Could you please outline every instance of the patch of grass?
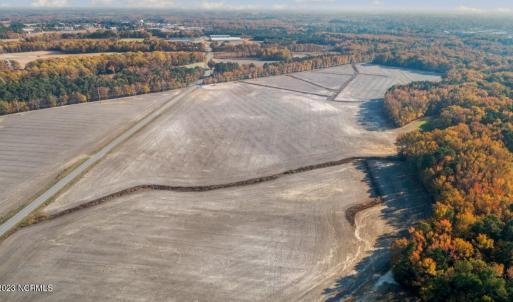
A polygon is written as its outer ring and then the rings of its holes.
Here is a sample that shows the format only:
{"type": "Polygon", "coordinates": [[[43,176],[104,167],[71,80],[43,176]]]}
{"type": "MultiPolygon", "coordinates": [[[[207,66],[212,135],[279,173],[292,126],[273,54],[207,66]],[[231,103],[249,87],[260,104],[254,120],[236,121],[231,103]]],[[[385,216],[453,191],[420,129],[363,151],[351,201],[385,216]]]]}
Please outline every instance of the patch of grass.
{"type": "Polygon", "coordinates": [[[422,131],[429,131],[433,129],[433,118],[431,117],[423,117],[425,118],[421,118],[418,123],[418,128],[422,131]]]}

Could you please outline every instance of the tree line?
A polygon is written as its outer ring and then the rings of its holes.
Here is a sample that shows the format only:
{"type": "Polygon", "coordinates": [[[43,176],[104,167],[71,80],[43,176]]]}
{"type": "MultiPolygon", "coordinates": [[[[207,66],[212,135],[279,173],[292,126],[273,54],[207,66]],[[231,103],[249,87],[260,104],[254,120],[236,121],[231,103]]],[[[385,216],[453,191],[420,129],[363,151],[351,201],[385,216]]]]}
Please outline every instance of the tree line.
{"type": "Polygon", "coordinates": [[[270,63],[266,63],[261,67],[254,64],[240,65],[236,63],[218,63],[213,65],[215,72],[208,78],[204,79],[204,83],[207,84],[238,80],[251,79],[261,77],[277,75],[295,72],[309,71],[311,70],[336,66],[358,62],[363,62],[367,61],[371,58],[363,54],[359,55],[323,55],[315,57],[303,58],[296,58],[289,61],[270,63]]]}
{"type": "Polygon", "coordinates": [[[60,51],[66,53],[87,53],[110,52],[135,52],[139,51],[143,52],[160,51],[204,51],[204,46],[200,43],[196,43],[180,41],[169,41],[158,39],[154,39],[141,41],[107,40],[82,39],[68,40],[41,40],[36,40],[0,42],[0,53],[28,52],[29,51],[60,51]]]}
{"type": "Polygon", "coordinates": [[[181,66],[192,63],[204,61],[204,54],[197,52],[131,52],[121,54],[103,55],[92,57],[70,57],[47,60],[42,60],[31,62],[22,70],[0,69],[0,114],[5,114],[36,109],[98,100],[173,89],[183,87],[199,79],[203,73],[202,68],[187,68],[181,66]]]}
{"type": "Polygon", "coordinates": [[[18,61],[12,60],[0,60],[0,72],[2,71],[6,71],[11,70],[20,69],[21,67],[18,61]]]}
{"type": "MultiPolygon", "coordinates": [[[[215,52],[222,52],[221,56],[225,58],[232,58],[251,57],[258,58],[266,60],[286,61],[292,59],[292,53],[288,48],[276,45],[260,45],[259,43],[249,42],[244,41],[243,43],[237,44],[230,43],[225,42],[223,43],[215,42],[211,44],[212,50],[215,52]]],[[[220,55],[215,55],[218,57],[220,55]]]]}
{"type": "Polygon", "coordinates": [[[389,116],[398,127],[422,117],[430,117],[422,129],[401,136],[397,142],[400,155],[418,172],[419,177],[433,197],[433,216],[409,230],[409,236],[396,241],[393,246],[393,269],[396,280],[416,292],[423,301],[513,301],[513,94],[511,57],[498,55],[478,48],[470,50],[460,43],[461,47],[447,48],[441,46],[416,52],[408,50],[377,58],[376,61],[397,65],[445,72],[441,83],[418,82],[391,88],[385,96],[385,106],[389,116]]]}

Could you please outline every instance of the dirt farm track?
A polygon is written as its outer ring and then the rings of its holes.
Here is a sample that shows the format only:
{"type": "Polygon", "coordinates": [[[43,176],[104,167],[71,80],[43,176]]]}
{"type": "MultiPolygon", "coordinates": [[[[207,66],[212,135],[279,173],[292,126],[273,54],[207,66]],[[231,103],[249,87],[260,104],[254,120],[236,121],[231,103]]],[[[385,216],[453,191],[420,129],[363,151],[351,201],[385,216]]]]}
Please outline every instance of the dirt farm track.
{"type": "MultiPolygon", "coordinates": [[[[400,69],[361,64],[353,67],[349,65],[302,73],[197,87],[149,124],[111,152],[40,211],[41,222],[20,229],[0,243],[0,284],[21,283],[53,284],[52,293],[1,293],[1,301],[344,301],[351,297],[364,301],[371,295],[377,295],[388,270],[388,244],[429,209],[426,195],[412,179],[402,163],[392,158],[396,151],[394,143],[397,136],[416,125],[394,130],[384,117],[381,98],[391,85],[419,80],[437,81],[439,76],[400,69]],[[349,209],[373,203],[379,196],[383,203],[359,212],[351,221],[346,214],[349,209]]],[[[5,215],[51,184],[59,172],[106,143],[132,124],[181,92],[173,91],[104,102],[56,108],[3,117],[0,121],[0,160],[10,161],[16,150],[23,150],[30,162],[16,158],[23,170],[0,168],[0,186],[8,187],[18,179],[31,179],[2,192],[0,208],[5,215]],[[36,138],[29,134],[37,131],[37,142],[57,140],[60,148],[40,158],[30,145],[36,138]],[[80,119],[85,139],[75,140],[73,136],[75,119],[80,119]],[[39,119],[46,123],[45,130],[33,130],[39,119]],[[106,106],[117,102],[127,105],[105,111],[106,106]],[[25,130],[26,140],[12,140],[13,136],[23,136],[25,130]]]]}

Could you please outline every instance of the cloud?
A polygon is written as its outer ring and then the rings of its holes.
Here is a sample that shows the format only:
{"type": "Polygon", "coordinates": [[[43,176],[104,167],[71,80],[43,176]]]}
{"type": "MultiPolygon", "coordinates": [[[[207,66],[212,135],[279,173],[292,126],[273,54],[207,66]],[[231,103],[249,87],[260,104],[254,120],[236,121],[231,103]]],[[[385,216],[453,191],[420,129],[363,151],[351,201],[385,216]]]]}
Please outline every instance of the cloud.
{"type": "Polygon", "coordinates": [[[175,6],[175,0],[129,0],[127,4],[131,7],[142,8],[163,8],[175,6]]]}
{"type": "Polygon", "coordinates": [[[315,4],[324,3],[331,3],[335,1],[336,0],[295,0],[295,2],[300,3],[311,3],[315,4]]]}
{"type": "Polygon", "coordinates": [[[284,4],[275,4],[271,6],[272,10],[285,10],[290,6],[288,6],[284,4]]]}
{"type": "Polygon", "coordinates": [[[513,10],[509,8],[496,8],[495,11],[501,13],[509,13],[513,12],[513,10]]]}
{"type": "Polygon", "coordinates": [[[382,0],[375,0],[371,1],[371,4],[374,6],[382,6],[384,5],[384,1],[382,0]]]}
{"type": "Polygon", "coordinates": [[[463,5],[459,5],[456,10],[460,12],[467,13],[480,13],[484,12],[483,10],[478,8],[465,6],[463,5]]]}
{"type": "Polygon", "coordinates": [[[227,5],[223,2],[214,2],[204,1],[203,3],[202,1],[201,7],[205,9],[212,10],[218,9],[222,9],[226,8],[227,5]]]}
{"type": "Polygon", "coordinates": [[[31,4],[32,6],[37,7],[63,7],[68,5],[68,0],[33,0],[31,4]]]}
{"type": "Polygon", "coordinates": [[[261,9],[261,6],[248,4],[246,5],[235,5],[227,4],[224,2],[219,2],[203,1],[200,6],[200,8],[207,10],[254,10],[261,9]]]}
{"type": "Polygon", "coordinates": [[[115,2],[112,0],[91,0],[91,4],[94,6],[99,6],[97,5],[104,6],[111,5],[115,2]]]}
{"type": "Polygon", "coordinates": [[[513,12],[511,8],[500,7],[483,9],[474,7],[470,7],[462,5],[456,8],[456,11],[464,13],[472,13],[476,14],[483,13],[495,13],[508,14],[513,12]]]}

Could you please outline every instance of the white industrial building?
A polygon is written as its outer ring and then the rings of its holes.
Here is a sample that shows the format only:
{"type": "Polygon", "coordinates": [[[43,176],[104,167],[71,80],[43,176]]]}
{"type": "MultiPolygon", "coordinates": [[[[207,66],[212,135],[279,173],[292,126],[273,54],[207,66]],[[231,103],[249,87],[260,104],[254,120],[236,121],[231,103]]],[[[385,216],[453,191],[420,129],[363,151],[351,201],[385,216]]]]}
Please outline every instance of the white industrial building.
{"type": "Polygon", "coordinates": [[[239,37],[233,37],[229,35],[210,35],[210,41],[239,41],[242,39],[239,37]]]}

